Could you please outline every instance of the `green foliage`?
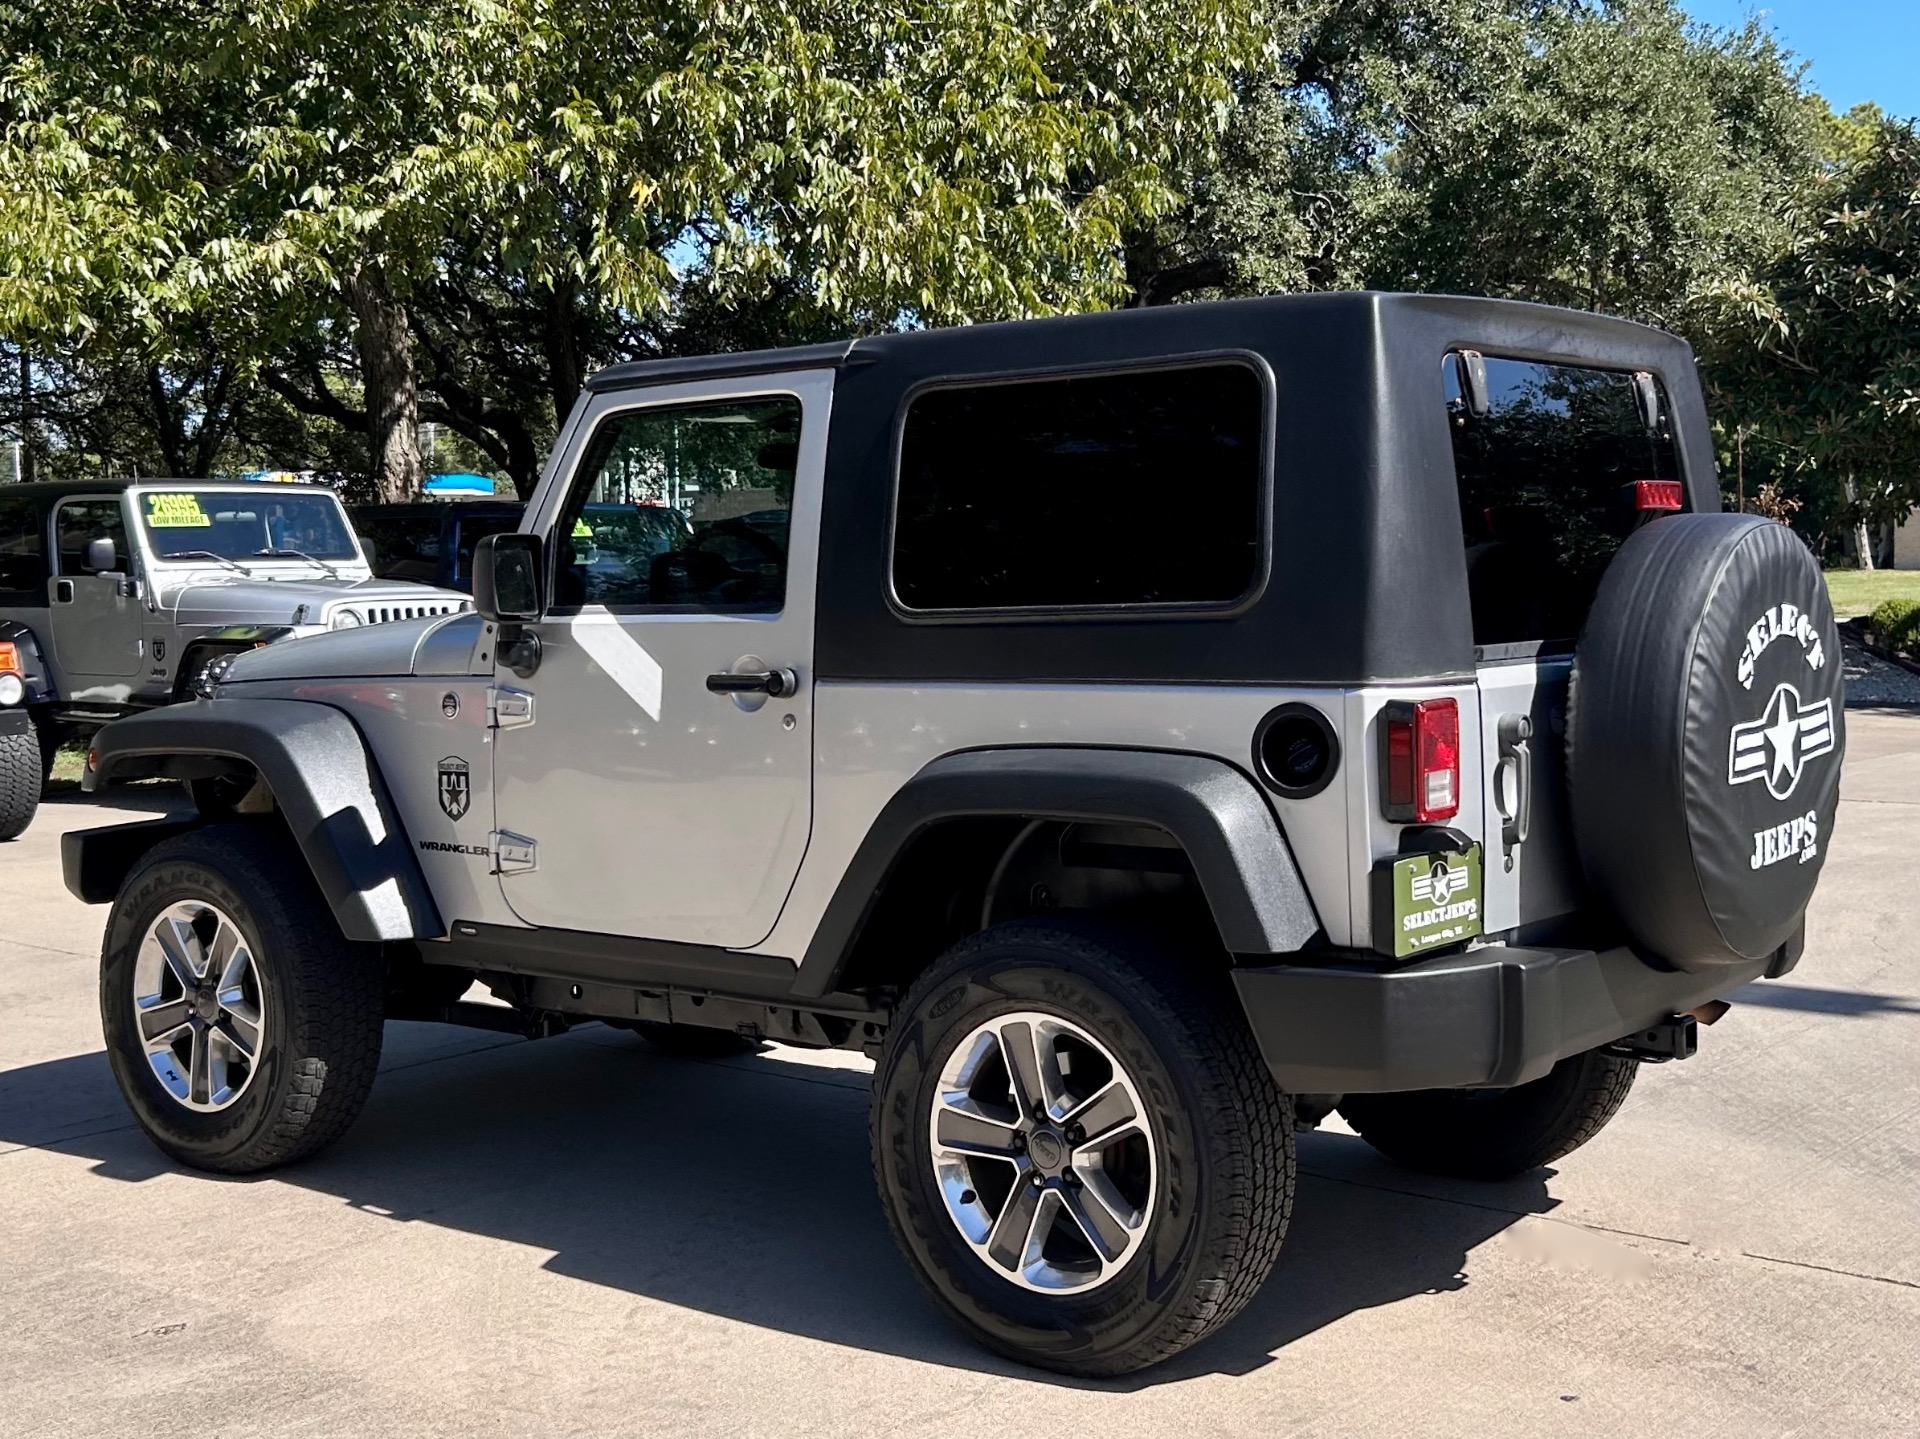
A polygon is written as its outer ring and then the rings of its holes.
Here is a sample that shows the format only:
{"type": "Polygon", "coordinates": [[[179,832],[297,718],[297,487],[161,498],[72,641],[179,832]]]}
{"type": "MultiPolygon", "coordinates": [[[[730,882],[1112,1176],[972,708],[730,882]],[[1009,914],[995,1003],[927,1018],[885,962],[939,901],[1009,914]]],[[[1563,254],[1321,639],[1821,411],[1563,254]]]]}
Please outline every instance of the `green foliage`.
{"type": "Polygon", "coordinates": [[[1905,653],[1911,653],[1920,634],[1920,600],[1902,597],[1884,600],[1874,608],[1868,622],[1877,642],[1884,647],[1905,653]]]}
{"type": "Polygon", "coordinates": [[[1330,7],[1301,33],[1282,71],[1243,97],[1217,168],[1193,183],[1193,203],[1134,243],[1132,275],[1139,293],[1155,301],[1180,295],[1353,286],[1488,294],[1596,309],[1675,326],[1707,285],[1745,272],[1790,239],[1790,199],[1816,164],[1823,110],[1803,93],[1795,67],[1757,26],[1726,35],[1694,28],[1673,0],[1366,0],[1330,7]]]}
{"type": "Polygon", "coordinates": [[[1801,469],[1814,471],[1845,491],[1849,518],[1865,523],[1897,522],[1920,498],[1920,136],[1911,125],[1868,116],[1857,123],[1845,160],[1817,192],[1812,221],[1804,235],[1750,278],[1727,282],[1714,293],[1713,343],[1704,351],[1725,417],[1769,439],[1801,469]]]}
{"type": "Polygon", "coordinates": [[[299,413],[346,427],[406,414],[416,367],[425,392],[418,414],[450,425],[525,480],[586,368],[612,358],[673,348],[678,319],[782,312],[802,328],[839,330],[1038,314],[1111,302],[1122,294],[1121,233],[1175,203],[1174,180],[1207,161],[1240,72],[1266,54],[1268,10],[1230,0],[644,0],[204,0],[130,8],[115,0],[1,3],[0,120],[0,334],[75,367],[132,358],[163,369],[181,363],[180,336],[202,337],[236,376],[235,404],[259,388],[299,413]]]}

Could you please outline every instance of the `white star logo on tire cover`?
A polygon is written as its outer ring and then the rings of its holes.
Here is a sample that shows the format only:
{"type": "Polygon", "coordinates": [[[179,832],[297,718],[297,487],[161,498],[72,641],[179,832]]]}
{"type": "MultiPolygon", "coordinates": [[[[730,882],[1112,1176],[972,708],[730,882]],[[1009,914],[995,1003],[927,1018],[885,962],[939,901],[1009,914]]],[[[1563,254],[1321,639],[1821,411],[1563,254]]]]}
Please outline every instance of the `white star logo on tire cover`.
{"type": "Polygon", "coordinates": [[[1816,704],[1805,704],[1794,686],[1784,683],[1777,686],[1762,718],[1732,728],[1728,777],[1730,786],[1761,779],[1774,799],[1783,800],[1791,795],[1807,762],[1834,749],[1832,699],[1824,699],[1816,704]]]}

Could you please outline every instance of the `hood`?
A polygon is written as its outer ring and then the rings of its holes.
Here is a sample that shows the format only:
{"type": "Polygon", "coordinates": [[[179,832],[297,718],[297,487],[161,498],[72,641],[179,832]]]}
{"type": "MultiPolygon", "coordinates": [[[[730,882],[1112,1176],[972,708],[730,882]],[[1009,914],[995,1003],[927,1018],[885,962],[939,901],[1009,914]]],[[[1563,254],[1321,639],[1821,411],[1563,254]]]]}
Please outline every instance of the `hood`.
{"type": "Polygon", "coordinates": [[[198,578],[162,596],[162,604],[173,612],[176,624],[258,624],[329,625],[339,609],[352,609],[363,623],[369,624],[456,613],[470,607],[470,598],[462,593],[419,584],[378,580],[350,581],[316,577],[282,580],[236,577],[228,579],[198,578]]]}
{"type": "Polygon", "coordinates": [[[259,681],[343,678],[386,678],[413,675],[464,675],[476,672],[476,651],[488,628],[479,615],[468,612],[451,616],[381,623],[286,640],[240,654],[226,674],[222,684],[242,684],[259,681]]]}

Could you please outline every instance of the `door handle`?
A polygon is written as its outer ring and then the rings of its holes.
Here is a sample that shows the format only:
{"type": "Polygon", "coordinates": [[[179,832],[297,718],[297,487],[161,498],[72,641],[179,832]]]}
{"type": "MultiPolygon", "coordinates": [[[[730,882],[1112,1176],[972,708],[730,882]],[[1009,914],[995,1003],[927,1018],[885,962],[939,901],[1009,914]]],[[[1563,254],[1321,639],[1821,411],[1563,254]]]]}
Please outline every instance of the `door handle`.
{"type": "Polygon", "coordinates": [[[69,579],[57,579],[54,586],[54,602],[59,603],[73,603],[75,593],[73,582],[69,579]]]}
{"type": "Polygon", "coordinates": [[[1503,818],[1502,835],[1505,868],[1510,871],[1515,867],[1514,851],[1525,843],[1530,834],[1533,780],[1530,743],[1533,729],[1531,718],[1526,714],[1513,713],[1501,716],[1497,728],[1500,754],[1499,771],[1496,776],[1496,801],[1503,818]],[[1506,780],[1509,773],[1513,780],[1513,792],[1509,799],[1506,780]]]}
{"type": "Polygon", "coordinates": [[[777,668],[761,671],[711,673],[706,679],[706,687],[710,692],[720,695],[764,695],[774,698],[784,698],[797,694],[798,684],[797,674],[791,669],[777,668]]]}

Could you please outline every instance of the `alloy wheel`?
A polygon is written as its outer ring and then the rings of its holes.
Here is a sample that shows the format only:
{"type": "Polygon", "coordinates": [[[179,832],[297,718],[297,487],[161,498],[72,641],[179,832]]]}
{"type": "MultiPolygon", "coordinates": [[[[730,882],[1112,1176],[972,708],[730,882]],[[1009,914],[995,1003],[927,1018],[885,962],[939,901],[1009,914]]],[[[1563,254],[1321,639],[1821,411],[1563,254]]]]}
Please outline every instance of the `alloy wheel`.
{"type": "Polygon", "coordinates": [[[939,1077],[930,1119],[931,1159],[947,1213],[975,1254],[1001,1277],[1024,1289],[1055,1294],[1087,1290],[1117,1276],[1144,1240],[1159,1184],[1157,1154],[1144,1103],[1133,1079],[1109,1049],[1080,1025],[1059,1015],[1024,1010],[992,1017],[968,1033],[952,1051],[939,1077]]]}
{"type": "Polygon", "coordinates": [[[169,1096],[188,1110],[210,1114],[228,1108],[244,1094],[256,1072],[265,1024],[265,994],[253,948],[233,919],[203,901],[189,900],[171,904],[154,919],[142,941],[133,966],[133,1001],[136,1030],[152,1073],[169,1096]]]}

